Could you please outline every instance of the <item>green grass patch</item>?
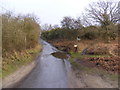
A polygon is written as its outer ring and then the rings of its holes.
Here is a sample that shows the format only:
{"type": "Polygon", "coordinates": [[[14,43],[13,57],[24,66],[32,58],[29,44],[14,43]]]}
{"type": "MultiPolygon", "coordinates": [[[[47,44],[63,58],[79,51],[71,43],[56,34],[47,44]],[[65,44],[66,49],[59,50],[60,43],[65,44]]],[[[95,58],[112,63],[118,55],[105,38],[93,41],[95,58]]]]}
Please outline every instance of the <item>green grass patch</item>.
{"type": "Polygon", "coordinates": [[[78,66],[78,65],[74,60],[74,58],[70,58],[69,60],[72,66],[74,66],[76,69],[78,66]]]}
{"type": "Polygon", "coordinates": [[[81,59],[88,57],[109,57],[109,55],[81,55],[81,52],[76,52],[78,53],[73,52],[69,52],[69,53],[72,58],[81,59]]]}
{"type": "Polygon", "coordinates": [[[101,68],[91,67],[85,66],[87,65],[82,65],[82,64],[75,61],[75,59],[80,59],[81,60],[87,57],[109,57],[109,55],[81,55],[81,53],[80,52],[76,53],[72,52],[69,52],[69,53],[71,57],[69,60],[71,64],[73,69],[81,70],[79,71],[85,74],[97,75],[101,76],[106,79],[109,79],[114,81],[118,80],[118,75],[120,77],[118,74],[111,73],[106,71],[101,68]]]}
{"type": "Polygon", "coordinates": [[[72,57],[69,59],[69,61],[73,69],[78,69],[83,70],[85,68],[74,60],[76,59],[72,57]]]}

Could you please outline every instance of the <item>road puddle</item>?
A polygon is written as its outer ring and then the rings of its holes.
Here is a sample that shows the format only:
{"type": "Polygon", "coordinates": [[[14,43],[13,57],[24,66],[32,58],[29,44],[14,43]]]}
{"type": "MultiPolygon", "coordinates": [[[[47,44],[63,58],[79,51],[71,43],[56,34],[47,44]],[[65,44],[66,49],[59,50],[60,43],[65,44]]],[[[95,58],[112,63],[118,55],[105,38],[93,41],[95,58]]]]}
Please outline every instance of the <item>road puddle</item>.
{"type": "Polygon", "coordinates": [[[68,57],[69,56],[65,53],[61,52],[55,52],[50,54],[57,58],[63,59],[67,59],[68,57]]]}

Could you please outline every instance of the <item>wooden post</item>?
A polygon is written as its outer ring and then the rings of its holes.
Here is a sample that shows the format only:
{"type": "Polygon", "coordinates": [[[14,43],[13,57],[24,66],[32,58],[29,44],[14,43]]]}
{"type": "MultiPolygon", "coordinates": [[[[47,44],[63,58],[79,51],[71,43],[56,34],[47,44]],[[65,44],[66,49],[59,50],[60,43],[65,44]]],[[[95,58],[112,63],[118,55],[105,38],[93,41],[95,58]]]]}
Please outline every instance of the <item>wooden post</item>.
{"type": "Polygon", "coordinates": [[[78,50],[78,46],[76,45],[74,45],[74,49],[76,50],[73,51],[77,52],[78,50]]]}

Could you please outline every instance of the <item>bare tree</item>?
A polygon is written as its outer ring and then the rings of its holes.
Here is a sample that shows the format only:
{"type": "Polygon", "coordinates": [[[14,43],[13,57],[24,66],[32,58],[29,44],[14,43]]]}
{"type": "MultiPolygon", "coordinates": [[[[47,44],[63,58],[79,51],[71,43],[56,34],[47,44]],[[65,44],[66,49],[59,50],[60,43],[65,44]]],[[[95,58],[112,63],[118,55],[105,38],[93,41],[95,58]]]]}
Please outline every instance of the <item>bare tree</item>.
{"type": "Polygon", "coordinates": [[[72,29],[72,27],[74,19],[70,17],[66,16],[66,18],[65,16],[61,22],[62,28],[71,29],[72,29]]]}
{"type": "Polygon", "coordinates": [[[119,18],[118,20],[118,3],[112,2],[98,1],[100,2],[96,2],[89,4],[89,8],[86,9],[87,13],[86,14],[87,18],[91,21],[92,19],[93,23],[97,23],[101,25],[102,26],[106,26],[111,24],[112,23],[113,24],[117,22],[118,22],[119,18]]]}
{"type": "Polygon", "coordinates": [[[53,28],[51,24],[45,24],[41,26],[41,29],[44,30],[52,30],[53,28]]]}
{"type": "Polygon", "coordinates": [[[120,25],[120,2],[119,0],[118,7],[118,15],[119,21],[118,22],[120,25]]]}
{"type": "Polygon", "coordinates": [[[76,19],[74,19],[73,28],[76,29],[80,29],[84,26],[81,24],[81,18],[79,17],[76,19]]]}
{"type": "Polygon", "coordinates": [[[56,24],[54,25],[53,26],[54,29],[59,28],[60,28],[59,25],[56,24]]]}
{"type": "Polygon", "coordinates": [[[82,14],[81,18],[82,16],[81,22],[83,26],[92,26],[92,22],[91,21],[85,13],[82,13],[82,14]]]}
{"type": "Polygon", "coordinates": [[[80,18],[75,19],[70,17],[64,17],[62,21],[61,22],[62,28],[71,29],[79,29],[83,27],[81,23],[81,22],[80,18]]]}

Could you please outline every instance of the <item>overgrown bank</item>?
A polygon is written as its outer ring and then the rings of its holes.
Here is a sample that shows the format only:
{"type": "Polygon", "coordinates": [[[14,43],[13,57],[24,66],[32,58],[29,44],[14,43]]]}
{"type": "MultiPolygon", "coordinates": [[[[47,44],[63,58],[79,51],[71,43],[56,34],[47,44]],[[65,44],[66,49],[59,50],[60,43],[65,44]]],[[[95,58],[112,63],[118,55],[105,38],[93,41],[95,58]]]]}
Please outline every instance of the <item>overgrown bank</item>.
{"type": "MultiPolygon", "coordinates": [[[[71,64],[73,70],[72,74],[73,73],[77,79],[77,82],[74,83],[77,83],[78,81],[78,87],[81,88],[81,87],[98,88],[115,88],[117,87],[118,89],[118,79],[120,70],[119,67],[119,63],[120,57],[118,57],[118,43],[116,41],[109,43],[101,42],[103,41],[96,43],[91,43],[96,41],[92,41],[86,40],[78,42],[76,41],[58,40],[52,40],[54,41],[49,41],[51,44],[60,50],[61,50],[68,53],[70,57],[69,60],[69,61],[71,64]],[[78,47],[78,51],[76,52],[74,51],[74,47],[73,47],[77,42],[78,47]],[[82,53],[85,49],[85,53],[83,55],[82,53]],[[81,85],[79,84],[82,83],[81,85]],[[92,81],[94,82],[91,82],[92,81]],[[83,86],[82,85],[83,83],[83,86]]],[[[73,78],[73,75],[72,77],[69,78],[73,78]]],[[[70,81],[73,82],[74,80],[70,81]]]]}
{"type": "MultiPolygon", "coordinates": [[[[90,4],[90,7],[86,9],[86,17],[84,21],[81,18],[83,17],[77,18],[73,18],[68,16],[64,17],[62,21],[61,22],[61,27],[53,28],[50,30],[42,31],[42,33],[41,37],[53,45],[57,48],[68,53],[75,52],[83,52],[78,54],[82,54],[93,55],[95,56],[98,55],[102,55],[106,57],[101,57],[93,58],[92,56],[92,60],[89,56],[88,62],[90,58],[90,60],[96,63],[96,65],[104,67],[105,69],[109,71],[118,72],[119,71],[118,67],[119,59],[119,55],[118,55],[120,47],[119,46],[118,41],[120,38],[119,34],[118,36],[119,30],[119,26],[118,19],[117,14],[118,16],[118,3],[108,2],[103,1],[99,1],[94,3],[92,4],[94,5],[90,4]],[[112,3],[113,4],[115,4],[113,12],[109,13],[111,8],[112,3]],[[85,24],[81,23],[85,21],[92,24],[89,25],[83,25],[85,24]],[[111,14],[112,16],[114,11],[114,13],[116,18],[111,18],[111,14]],[[98,11],[97,7],[100,8],[98,11]],[[95,5],[96,7],[94,7],[95,5]],[[115,21],[113,20],[115,19],[115,21]],[[101,6],[102,5],[104,6],[101,6]],[[94,22],[92,23],[91,22],[94,22]],[[108,69],[109,67],[109,70],[108,69]]],[[[81,55],[77,55],[80,56],[81,58],[81,55]]],[[[85,58],[87,58],[86,55],[85,58]]]]}
{"type": "Polygon", "coordinates": [[[28,64],[34,60],[37,54],[41,51],[42,47],[39,42],[40,28],[39,24],[35,16],[29,14],[27,15],[15,15],[10,12],[8,13],[6,13],[2,14],[2,76],[3,78],[12,73],[22,66],[28,64]]]}
{"type": "Polygon", "coordinates": [[[3,78],[9,75],[18,69],[22,66],[25,66],[29,64],[36,59],[37,56],[40,52],[42,48],[42,47],[38,45],[39,46],[37,46],[34,48],[29,49],[19,52],[14,52],[11,54],[7,53],[5,58],[2,60],[5,60],[1,63],[3,63],[2,66],[2,76],[3,78]]]}
{"type": "Polygon", "coordinates": [[[76,41],[59,40],[58,40],[54,41],[49,41],[51,44],[60,50],[61,50],[68,53],[71,57],[71,59],[76,59],[77,61],[81,60],[86,61],[90,63],[94,63],[97,67],[101,67],[106,70],[109,71],[113,72],[117,72],[120,71],[119,68],[119,60],[118,49],[119,51],[118,47],[119,47],[117,42],[113,41],[115,42],[107,43],[101,42],[95,43],[95,41],[88,41],[90,40],[84,41],[86,40],[78,42],[76,41]],[[74,44],[77,44],[78,45],[78,49],[76,53],[75,51],[74,44]]]}

